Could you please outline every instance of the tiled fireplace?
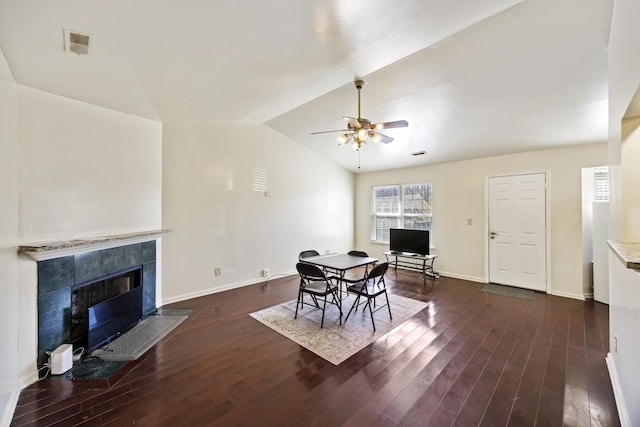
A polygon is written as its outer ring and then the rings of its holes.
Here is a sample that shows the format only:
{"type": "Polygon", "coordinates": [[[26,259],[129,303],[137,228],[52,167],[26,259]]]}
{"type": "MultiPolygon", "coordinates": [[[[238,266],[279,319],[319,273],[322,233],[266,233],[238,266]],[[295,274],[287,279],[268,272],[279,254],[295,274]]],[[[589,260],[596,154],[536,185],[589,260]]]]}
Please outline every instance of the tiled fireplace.
{"type": "Polygon", "coordinates": [[[114,276],[121,272],[129,271],[137,267],[141,270],[140,285],[142,289],[142,314],[148,314],[156,310],[156,241],[152,240],[118,246],[111,243],[109,248],[78,253],[37,261],[38,329],[38,367],[42,366],[48,359],[46,352],[56,349],[62,343],[71,343],[72,293],[79,285],[101,278],[114,276]]]}

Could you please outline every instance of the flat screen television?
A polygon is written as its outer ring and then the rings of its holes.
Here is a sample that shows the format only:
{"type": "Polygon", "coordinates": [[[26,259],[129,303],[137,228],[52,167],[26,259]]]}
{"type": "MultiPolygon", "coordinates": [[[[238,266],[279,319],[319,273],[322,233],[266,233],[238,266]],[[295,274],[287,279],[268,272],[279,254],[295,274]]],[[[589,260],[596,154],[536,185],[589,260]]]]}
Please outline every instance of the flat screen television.
{"type": "Polygon", "coordinates": [[[402,229],[390,228],[390,250],[393,252],[418,254],[421,255],[429,255],[430,238],[429,237],[429,230],[420,230],[402,229]]]}
{"type": "Polygon", "coordinates": [[[138,286],[127,292],[92,306],[88,308],[88,316],[89,322],[87,336],[87,345],[89,351],[106,343],[122,333],[127,331],[141,320],[142,316],[142,286],[138,286]]]}

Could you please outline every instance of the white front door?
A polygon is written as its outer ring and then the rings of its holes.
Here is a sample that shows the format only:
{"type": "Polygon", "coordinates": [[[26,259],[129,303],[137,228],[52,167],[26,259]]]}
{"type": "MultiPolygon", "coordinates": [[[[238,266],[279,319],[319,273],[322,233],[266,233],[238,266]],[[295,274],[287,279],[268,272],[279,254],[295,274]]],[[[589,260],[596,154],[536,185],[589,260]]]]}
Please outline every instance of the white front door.
{"type": "Polygon", "coordinates": [[[488,214],[489,248],[489,282],[514,286],[546,292],[546,176],[543,172],[538,174],[518,175],[489,178],[489,210],[488,214]]]}

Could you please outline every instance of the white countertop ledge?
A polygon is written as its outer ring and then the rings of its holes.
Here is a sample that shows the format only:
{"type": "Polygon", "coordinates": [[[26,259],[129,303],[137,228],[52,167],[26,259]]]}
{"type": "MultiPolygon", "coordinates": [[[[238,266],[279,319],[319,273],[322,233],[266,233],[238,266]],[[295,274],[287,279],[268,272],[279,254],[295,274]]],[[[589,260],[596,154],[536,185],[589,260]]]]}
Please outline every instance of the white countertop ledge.
{"type": "Polygon", "coordinates": [[[106,249],[154,240],[156,240],[164,234],[169,233],[171,230],[161,229],[159,230],[153,230],[114,235],[81,238],[65,241],[56,241],[25,244],[18,246],[18,253],[25,254],[37,261],[47,260],[97,250],[106,249]]]}
{"type": "Polygon", "coordinates": [[[638,271],[640,271],[640,243],[636,242],[621,242],[612,240],[608,240],[608,245],[616,255],[625,267],[638,271]]]}

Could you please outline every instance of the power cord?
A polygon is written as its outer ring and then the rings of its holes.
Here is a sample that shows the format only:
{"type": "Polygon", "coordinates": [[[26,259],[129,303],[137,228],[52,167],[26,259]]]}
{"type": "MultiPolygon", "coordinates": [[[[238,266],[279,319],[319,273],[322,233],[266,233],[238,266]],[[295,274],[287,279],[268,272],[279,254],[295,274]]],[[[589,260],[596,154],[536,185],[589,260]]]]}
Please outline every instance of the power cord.
{"type": "Polygon", "coordinates": [[[82,357],[85,351],[84,347],[80,347],[73,351],[72,358],[73,362],[81,360],[82,357]]]}
{"type": "Polygon", "coordinates": [[[37,371],[38,377],[38,381],[41,381],[47,378],[51,372],[51,367],[52,365],[51,360],[51,356],[52,352],[50,351],[45,351],[45,354],[49,356],[48,360],[44,363],[42,367],[40,367],[37,371]],[[44,376],[40,377],[40,372],[46,369],[46,374],[45,372],[44,376]]]}
{"type": "Polygon", "coordinates": [[[50,358],[49,361],[42,366],[42,367],[38,369],[38,381],[41,381],[47,378],[51,372],[51,367],[50,358]],[[40,377],[40,372],[45,369],[46,369],[46,374],[45,372],[44,376],[40,377]]]}
{"type": "Polygon", "coordinates": [[[88,355],[78,361],[77,364],[74,364],[73,368],[67,372],[66,377],[67,379],[72,380],[76,378],[84,377],[88,376],[97,371],[103,367],[105,363],[104,359],[96,356],[88,355]]]}
{"type": "Polygon", "coordinates": [[[77,350],[82,350],[78,359],[76,359],[76,354],[74,351],[74,365],[72,369],[67,372],[66,377],[67,379],[72,380],[77,378],[86,377],[99,370],[105,365],[106,361],[94,353],[99,352],[101,354],[105,352],[110,352],[114,351],[109,346],[111,342],[109,337],[107,335],[107,342],[106,346],[92,350],[88,352],[82,347],[77,350]]]}
{"type": "Polygon", "coordinates": [[[111,341],[110,337],[106,336],[107,340],[107,344],[105,346],[98,348],[93,349],[90,354],[90,356],[96,357],[95,353],[100,351],[99,355],[100,354],[107,352],[113,352],[113,348],[110,348],[111,341]]]}

